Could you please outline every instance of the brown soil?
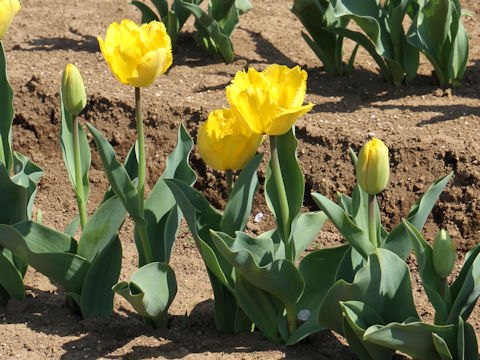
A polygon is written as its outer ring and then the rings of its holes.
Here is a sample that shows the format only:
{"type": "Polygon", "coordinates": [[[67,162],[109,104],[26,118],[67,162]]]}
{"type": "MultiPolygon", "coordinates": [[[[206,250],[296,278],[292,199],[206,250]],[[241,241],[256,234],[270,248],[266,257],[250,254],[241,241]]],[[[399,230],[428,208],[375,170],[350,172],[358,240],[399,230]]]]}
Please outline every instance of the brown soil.
{"type": "MultiPolygon", "coordinates": [[[[461,5],[476,15],[463,20],[471,37],[470,60],[461,88],[439,88],[428,64],[422,57],[419,75],[413,84],[395,87],[384,82],[371,58],[363,50],[359,51],[353,75],[348,78],[328,78],[319,61],[300,36],[302,25],[289,11],[292,2],[285,0],[253,0],[254,10],[242,16],[233,36],[236,58],[233,64],[225,65],[219,57],[210,58],[197,47],[192,37],[193,27],[190,20],[180,37],[174,63],[169,72],[143,91],[146,125],[149,186],[153,185],[164,169],[166,157],[175,146],[177,125],[184,123],[195,139],[198,124],[213,110],[227,105],[224,89],[237,71],[249,66],[260,70],[272,63],[302,66],[309,74],[306,102],[316,103],[315,109],[298,121],[299,157],[306,179],[306,195],[315,190],[333,199],[337,190],[350,193],[354,179],[348,148],[358,149],[372,135],[383,139],[390,149],[392,166],[391,182],[379,201],[387,229],[399,222],[416,200],[434,180],[453,170],[454,175],[429,219],[424,232],[426,239],[432,239],[440,227],[447,228],[458,248],[460,261],[468,249],[480,241],[480,62],[480,5],[477,0],[464,0],[461,5]]],[[[140,317],[121,297],[115,297],[115,314],[109,318],[81,320],[66,309],[64,291],[31,268],[26,275],[27,297],[23,302],[11,300],[7,307],[0,307],[0,359],[178,359],[350,359],[354,357],[343,340],[328,331],[317,334],[292,347],[273,345],[258,332],[236,335],[216,331],[213,315],[213,297],[205,268],[186,227],[182,225],[171,263],[176,272],[179,291],[171,307],[170,329],[155,330],[143,325],[140,317]]],[[[127,18],[140,22],[139,12],[123,0],[92,1],[23,0],[22,7],[3,42],[6,48],[10,79],[15,95],[14,148],[32,159],[46,171],[37,194],[36,209],[42,209],[44,223],[62,231],[76,215],[76,202],[61,156],[58,139],[59,123],[59,102],[58,91],[62,70],[68,62],[76,63],[82,73],[90,98],[80,121],[90,121],[110,140],[119,156],[123,158],[135,139],[133,116],[133,89],[116,81],[99,51],[96,35],[104,36],[109,23],[127,18]]],[[[209,171],[194,150],[192,163],[199,176],[197,187],[219,208],[225,205],[224,181],[220,173],[209,171]]],[[[93,164],[90,174],[92,185],[88,207],[90,214],[96,209],[108,185],[96,150],[92,146],[93,164]]],[[[132,237],[132,224],[128,221],[121,232],[124,256],[121,279],[127,279],[136,268],[136,252],[132,237]]],[[[258,196],[254,213],[261,211],[266,215],[259,224],[250,221],[249,229],[254,232],[270,229],[274,225],[262,198],[258,196]]],[[[419,275],[414,272],[412,276],[420,315],[431,320],[432,311],[419,285],[419,275]]],[[[331,225],[327,225],[310,249],[337,244],[342,240],[331,225]]],[[[480,313],[477,309],[470,321],[480,336],[480,313]]],[[[305,199],[305,209],[317,209],[308,194],[305,199]]],[[[350,53],[353,44],[346,42],[346,54],[350,53]]]]}

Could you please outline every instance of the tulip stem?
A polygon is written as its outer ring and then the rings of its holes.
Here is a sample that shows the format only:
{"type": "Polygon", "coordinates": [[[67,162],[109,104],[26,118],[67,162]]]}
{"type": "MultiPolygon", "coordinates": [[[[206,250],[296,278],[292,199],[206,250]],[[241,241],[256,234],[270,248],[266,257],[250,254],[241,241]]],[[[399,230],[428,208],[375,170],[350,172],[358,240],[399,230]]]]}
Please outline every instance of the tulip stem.
{"type": "Polygon", "coordinates": [[[442,278],[440,284],[440,294],[443,299],[446,299],[447,281],[447,279],[442,278]]]}
{"type": "Polygon", "coordinates": [[[77,115],[72,115],[73,125],[74,158],[75,178],[75,187],[77,204],[79,209],[80,221],[81,226],[82,230],[84,229],[88,220],[87,215],[84,189],[82,171],[80,154],[79,135],[78,129],[79,125],[77,115]]]}
{"type": "MultiPolygon", "coordinates": [[[[138,183],[137,187],[140,213],[144,217],[144,198],[145,176],[146,169],[145,150],[145,144],[143,123],[141,102],[140,89],[139,87],[135,87],[135,110],[137,131],[138,147],[138,183]]],[[[138,230],[142,245],[145,257],[146,264],[153,262],[152,250],[151,249],[145,224],[138,224],[138,230]]]]}
{"type": "Polygon", "coordinates": [[[228,198],[230,198],[231,193],[233,189],[233,173],[231,169],[227,169],[225,170],[227,187],[226,190],[227,190],[228,198]]]}
{"type": "Polygon", "coordinates": [[[286,258],[293,261],[293,257],[292,250],[289,243],[290,232],[289,223],[289,209],[288,202],[282,175],[279,160],[276,141],[276,136],[269,136],[270,141],[271,161],[272,171],[275,184],[279,200],[280,206],[280,217],[282,222],[285,248],[286,258]]]}
{"type": "Polygon", "coordinates": [[[368,197],[368,217],[369,235],[369,239],[375,248],[379,246],[377,239],[376,225],[375,206],[376,196],[374,195],[369,194],[368,197]]]}

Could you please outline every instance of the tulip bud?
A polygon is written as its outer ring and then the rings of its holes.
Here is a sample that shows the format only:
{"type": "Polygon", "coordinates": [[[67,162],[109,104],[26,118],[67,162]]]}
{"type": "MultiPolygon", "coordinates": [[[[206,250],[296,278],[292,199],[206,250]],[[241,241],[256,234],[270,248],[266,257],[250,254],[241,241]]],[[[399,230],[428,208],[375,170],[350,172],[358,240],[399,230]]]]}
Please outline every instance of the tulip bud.
{"type": "Polygon", "coordinates": [[[433,261],[434,269],[437,275],[442,279],[446,279],[453,269],[456,257],[456,250],[452,240],[448,233],[442,229],[436,236],[434,241],[433,250],[433,261]]]}
{"type": "Polygon", "coordinates": [[[356,172],[357,180],[362,189],[371,195],[377,194],[384,190],[388,182],[390,169],[389,168],[389,162],[388,149],[382,141],[373,137],[368,143],[364,145],[360,151],[356,167],[356,172]]]}
{"type": "Polygon", "coordinates": [[[65,69],[63,73],[61,90],[62,92],[62,96],[65,109],[72,115],[77,115],[85,108],[86,102],[86,93],[83,81],[79,71],[76,66],[72,64],[68,64],[65,69]]]}

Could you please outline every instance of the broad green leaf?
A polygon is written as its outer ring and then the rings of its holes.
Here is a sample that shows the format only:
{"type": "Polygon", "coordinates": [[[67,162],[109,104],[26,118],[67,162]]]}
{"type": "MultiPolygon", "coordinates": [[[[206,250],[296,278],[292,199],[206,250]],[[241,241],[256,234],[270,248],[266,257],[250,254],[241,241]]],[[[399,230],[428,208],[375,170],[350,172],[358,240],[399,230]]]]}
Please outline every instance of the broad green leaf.
{"type": "MultiPolygon", "coordinates": [[[[125,170],[126,170],[131,181],[135,184],[137,180],[138,174],[138,163],[137,159],[138,147],[138,142],[137,140],[133,146],[130,149],[125,159],[124,164],[125,170]]],[[[106,192],[102,201],[102,203],[115,195],[111,185],[106,192]]]]}
{"type": "Polygon", "coordinates": [[[365,258],[374,250],[374,246],[370,242],[368,238],[368,233],[366,233],[355,224],[352,221],[346,212],[339,206],[321,194],[313,193],[312,196],[314,200],[320,208],[325,213],[345,239],[365,258]]]}
{"type": "MultiPolygon", "coordinates": [[[[208,41],[208,38],[215,42],[215,47],[220,53],[227,64],[232,62],[234,58],[233,47],[228,35],[223,32],[221,27],[217,21],[209,15],[204,12],[198,5],[187,2],[183,0],[178,0],[178,3],[191,13],[196,19],[197,29],[201,28],[203,31],[203,36],[200,36],[201,42],[208,41]]],[[[204,43],[204,47],[208,49],[211,47],[204,43]]]]}
{"type": "Polygon", "coordinates": [[[321,303],[325,294],[334,283],[336,271],[338,265],[349,247],[348,245],[344,245],[337,247],[325,248],[309,254],[303,258],[299,265],[298,270],[302,277],[305,283],[305,288],[297,304],[297,311],[308,310],[311,314],[307,321],[300,325],[287,341],[287,345],[291,345],[296,343],[309,335],[326,328],[318,323],[318,315],[321,303]]]}
{"type": "Polygon", "coordinates": [[[87,123],[87,126],[93,137],[98,149],[107,178],[114,192],[121,200],[124,206],[132,218],[137,223],[145,223],[145,220],[140,212],[138,193],[136,188],[133,184],[124,166],[117,161],[113,147],[109,143],[93,125],[87,123]]]}
{"type": "Polygon", "coordinates": [[[287,228],[291,231],[292,222],[299,213],[303,204],[304,190],[305,185],[302,171],[299,165],[297,157],[297,147],[298,143],[295,136],[293,128],[285,134],[280,136],[275,136],[280,167],[288,205],[288,223],[284,225],[281,213],[280,198],[275,184],[274,173],[272,169],[272,159],[268,162],[267,173],[265,183],[265,197],[269,208],[276,218],[277,226],[283,239],[287,240],[290,234],[285,234],[283,229],[287,228]]]}
{"type": "Polygon", "coordinates": [[[460,80],[462,79],[468,62],[469,52],[469,40],[468,35],[465,28],[462,23],[461,18],[458,14],[460,13],[456,9],[453,15],[452,28],[454,25],[453,23],[457,23],[456,28],[457,26],[456,36],[451,35],[454,39],[451,46],[451,50],[449,59],[448,68],[451,83],[455,87],[460,84],[460,80]]]}
{"type": "Polygon", "coordinates": [[[343,325],[345,337],[348,339],[349,345],[357,356],[362,359],[368,360],[383,359],[391,359],[393,355],[394,351],[388,348],[363,341],[363,335],[365,331],[370,325],[381,324],[384,322],[383,320],[375,310],[362,302],[358,301],[350,301],[346,302],[340,302],[343,311],[344,323],[343,325]]]}
{"type": "Polygon", "coordinates": [[[75,217],[67,227],[64,233],[72,237],[74,236],[77,230],[80,225],[80,217],[78,216],[76,217],[75,217]]]}
{"type": "Polygon", "coordinates": [[[348,250],[347,250],[336,271],[335,281],[342,280],[349,282],[353,282],[355,276],[358,271],[366,264],[366,260],[362,256],[360,253],[350,246],[348,250]]]}
{"type": "Polygon", "coordinates": [[[281,340],[278,330],[278,315],[281,310],[281,306],[274,300],[272,295],[250,283],[242,275],[237,278],[235,289],[235,294],[238,301],[249,318],[253,320],[255,324],[268,339],[275,343],[279,343],[281,340]]]}
{"type": "MultiPolygon", "coordinates": [[[[6,293],[6,297],[14,297],[21,300],[25,297],[25,289],[23,283],[23,277],[21,273],[15,266],[13,262],[8,259],[5,255],[0,252],[0,273],[2,274],[0,277],[0,286],[6,293]]],[[[1,294],[0,299],[1,301],[1,294]]]]}
{"type": "Polygon", "coordinates": [[[154,327],[165,327],[167,324],[168,309],[176,294],[177,288],[174,271],[165,263],[153,262],[138,269],[131,277],[130,282],[121,282],[114,286],[112,290],[127,299],[138,313],[148,320],[154,327]]]}
{"type": "Polygon", "coordinates": [[[178,37],[178,34],[180,30],[180,26],[178,18],[175,12],[176,11],[170,10],[168,13],[166,24],[167,32],[171,39],[172,48],[174,52],[176,49],[176,45],[178,37]]]}
{"type": "Polygon", "coordinates": [[[406,231],[411,240],[417,261],[418,270],[422,279],[422,284],[428,297],[436,311],[435,318],[437,323],[444,324],[448,316],[448,309],[442,297],[441,280],[434,270],[433,259],[433,252],[431,247],[423,238],[413,225],[404,219],[404,223],[406,231]]]}
{"type": "Polygon", "coordinates": [[[455,298],[452,298],[453,302],[446,324],[456,324],[458,321],[458,317],[461,316],[465,321],[468,317],[473,309],[473,304],[475,304],[480,294],[480,257],[477,255],[475,259],[469,268],[461,287],[458,291],[455,298]]]}
{"type": "Polygon", "coordinates": [[[83,231],[79,242],[77,254],[90,262],[92,262],[101,251],[110,244],[112,240],[116,237],[118,232],[126,217],[127,213],[119,197],[115,196],[102,203],[99,207],[88,221],[83,231]]]}
{"type": "MultiPolygon", "coordinates": [[[[170,258],[179,224],[181,220],[181,213],[176,207],[176,202],[174,197],[164,180],[169,178],[181,180],[192,186],[196,179],[196,175],[188,163],[189,155],[193,147],[193,141],[182,124],[178,130],[178,135],[176,147],[167,158],[166,163],[166,169],[153,188],[145,202],[145,209],[144,216],[147,223],[147,232],[154,261],[156,261],[168,263],[170,258]]],[[[140,254],[139,263],[142,267],[145,263],[141,242],[136,231],[136,244],[140,254]]]]}
{"type": "Polygon", "coordinates": [[[12,135],[12,125],[14,113],[13,106],[13,93],[8,80],[6,60],[3,44],[0,40],[0,109],[2,109],[0,113],[0,160],[3,164],[9,173],[12,167],[13,162],[12,157],[11,143],[12,135]]]}
{"type": "Polygon", "coordinates": [[[160,21],[158,17],[150,7],[149,7],[145,4],[139,1],[130,1],[130,5],[131,4],[135,6],[140,10],[142,15],[142,19],[141,22],[144,23],[148,23],[152,21],[160,21]]]}
{"type": "Polygon", "coordinates": [[[249,218],[252,206],[253,198],[258,187],[257,171],[264,154],[258,154],[250,160],[242,170],[235,184],[221,220],[221,227],[222,231],[234,237],[236,231],[243,231],[249,218]]]}
{"type": "Polygon", "coordinates": [[[442,360],[453,360],[452,356],[447,344],[446,343],[442,338],[435,333],[432,333],[433,344],[434,344],[435,349],[442,360]]]}
{"type": "Polygon", "coordinates": [[[476,335],[474,328],[469,323],[465,322],[459,317],[459,330],[457,338],[457,358],[460,360],[478,360],[478,347],[476,335]],[[460,325],[463,325],[463,337],[460,337],[460,325]]]}
{"type": "Polygon", "coordinates": [[[159,14],[162,21],[168,16],[168,5],[167,0],[152,0],[152,2],[156,8],[159,14]]]}
{"type": "Polygon", "coordinates": [[[452,325],[446,326],[440,326],[417,322],[407,323],[409,324],[395,323],[391,323],[385,326],[375,325],[367,329],[363,337],[366,342],[370,342],[376,344],[400,351],[412,357],[417,360],[443,360],[436,350],[433,338],[433,333],[444,341],[452,353],[456,348],[456,343],[457,327],[452,325]]]}
{"type": "MultiPolygon", "coordinates": [[[[227,234],[211,231],[212,238],[218,250],[236,270],[240,274],[253,285],[277,297],[283,304],[287,311],[295,311],[296,304],[304,289],[304,282],[300,274],[294,265],[289,260],[276,260],[262,266],[258,263],[256,258],[251,251],[243,249],[241,245],[237,247],[237,241],[242,242],[247,234],[238,233],[235,240],[229,238],[227,234]],[[227,244],[231,242],[230,246],[227,244]]],[[[255,319],[250,319],[255,323],[255,319]]],[[[263,257],[261,260],[266,261],[263,257]]],[[[246,309],[243,310],[248,313],[246,309]]]]}
{"type": "Polygon", "coordinates": [[[8,249],[24,262],[28,264],[44,275],[61,284],[69,291],[80,293],[85,276],[91,264],[83,258],[68,252],[72,247],[74,241],[71,237],[34,222],[26,221],[13,225],[15,226],[0,225],[0,245],[8,249]]]}
{"type": "Polygon", "coordinates": [[[207,266],[214,276],[218,278],[223,284],[233,291],[234,281],[232,277],[233,269],[231,265],[221,256],[217,253],[216,248],[210,236],[210,230],[220,230],[221,213],[214,209],[201,194],[183,182],[175,179],[166,179],[165,181],[172,192],[183,214],[202,257],[207,266]]]}
{"type": "Polygon", "coordinates": [[[27,189],[27,197],[28,201],[27,210],[27,219],[31,219],[33,206],[37,190],[37,184],[44,173],[44,171],[24,156],[17,152],[14,152],[13,157],[14,171],[15,175],[10,179],[15,183],[24,187],[27,189]]]}
{"type": "MultiPolygon", "coordinates": [[[[61,124],[59,138],[62,154],[70,180],[76,192],[77,192],[74,157],[74,141],[73,137],[74,125],[72,115],[68,113],[64,107],[62,95],[62,91],[60,89],[61,124]]],[[[78,133],[80,153],[80,163],[83,189],[83,193],[80,196],[86,204],[88,197],[90,184],[88,176],[88,172],[91,164],[91,155],[89,143],[85,132],[79,121],[78,124],[78,133]]]]}
{"type": "Polygon", "coordinates": [[[466,254],[462,268],[456,279],[450,287],[452,299],[456,298],[466,279],[472,265],[480,253],[480,244],[478,244],[466,254]]]}
{"type": "Polygon", "coordinates": [[[3,163],[0,163],[0,188],[2,189],[0,197],[0,202],[2,205],[0,212],[0,224],[13,224],[27,219],[28,191],[26,187],[17,184],[12,181],[3,163]]]}
{"type": "Polygon", "coordinates": [[[411,282],[408,267],[400,258],[393,253],[385,249],[377,248],[370,254],[366,265],[358,271],[352,283],[348,283],[343,280],[339,280],[329,289],[322,302],[319,313],[319,323],[341,334],[343,329],[342,310],[338,301],[360,301],[375,309],[378,314],[387,322],[403,321],[410,317],[418,318],[412,296],[411,282]]]}
{"type": "Polygon", "coordinates": [[[303,254],[305,250],[310,244],[321,229],[328,218],[324,212],[316,211],[318,212],[310,212],[299,215],[297,219],[293,222],[291,238],[291,242],[293,243],[294,251],[294,262],[296,262],[303,254]]]}
{"type": "Polygon", "coordinates": [[[109,316],[113,311],[113,300],[114,294],[111,288],[117,283],[120,272],[122,257],[122,250],[120,240],[116,235],[107,245],[100,250],[93,261],[87,274],[82,288],[80,304],[83,318],[87,318],[90,316],[109,316]]]}
{"type": "MultiPolygon", "coordinates": [[[[431,185],[428,189],[416,202],[411,209],[406,219],[410,223],[420,232],[422,229],[435,203],[446,185],[452,176],[452,172],[444,177],[439,179],[431,185]]],[[[400,223],[388,235],[382,245],[382,247],[391,250],[403,259],[407,258],[411,252],[412,246],[403,224],[404,223],[400,223]]]]}

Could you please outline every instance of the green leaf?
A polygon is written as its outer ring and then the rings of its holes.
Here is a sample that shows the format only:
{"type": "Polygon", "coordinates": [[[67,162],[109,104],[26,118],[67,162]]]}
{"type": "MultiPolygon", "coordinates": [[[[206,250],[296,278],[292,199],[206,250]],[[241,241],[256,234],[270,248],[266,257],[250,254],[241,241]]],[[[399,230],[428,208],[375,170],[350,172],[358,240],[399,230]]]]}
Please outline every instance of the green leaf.
{"type": "Polygon", "coordinates": [[[249,317],[266,337],[274,343],[280,343],[281,339],[278,330],[278,317],[281,307],[269,293],[253,285],[242,276],[238,276],[236,281],[235,292],[236,297],[239,303],[249,317]]]}
{"type": "MultiPolygon", "coordinates": [[[[136,141],[134,145],[133,144],[126,156],[124,163],[124,166],[132,183],[136,184],[137,179],[138,175],[138,163],[137,159],[138,147],[138,141],[136,141]]],[[[102,203],[115,195],[111,185],[106,192],[102,201],[102,203]]]]}
{"type": "Polygon", "coordinates": [[[110,244],[112,240],[116,237],[118,232],[126,217],[127,213],[119,197],[116,196],[109,199],[98,208],[87,223],[83,231],[79,242],[77,254],[90,262],[92,262],[101,251],[110,244]]]}
{"type": "Polygon", "coordinates": [[[0,113],[0,159],[7,170],[7,174],[11,170],[13,161],[12,158],[11,142],[12,136],[12,125],[14,113],[13,104],[13,93],[8,80],[6,60],[3,44],[0,41],[0,109],[2,109],[0,113]]]}
{"type": "MultiPolygon", "coordinates": [[[[439,179],[435,182],[429,188],[417,201],[411,209],[406,219],[410,223],[420,232],[422,229],[435,203],[446,185],[452,176],[452,172],[444,177],[439,179]]],[[[382,247],[391,250],[403,259],[406,259],[409,255],[412,249],[412,245],[404,227],[404,223],[400,223],[391,231],[382,244],[382,247]]]]}
{"type": "MultiPolygon", "coordinates": [[[[182,0],[178,0],[178,3],[195,16],[197,26],[203,30],[203,36],[201,36],[202,42],[203,42],[209,39],[215,43],[215,47],[220,53],[227,64],[231,63],[234,58],[233,47],[228,35],[226,35],[217,21],[209,15],[204,12],[199,6],[182,0]]],[[[209,48],[207,44],[206,48],[209,48]]]]}
{"type": "Polygon", "coordinates": [[[334,283],[336,271],[338,265],[349,247],[348,245],[344,245],[337,247],[325,248],[311,253],[303,258],[299,265],[298,270],[302,277],[305,283],[305,288],[297,304],[297,311],[308,310],[311,314],[307,321],[300,325],[287,341],[287,345],[295,344],[307,336],[325,328],[318,323],[318,316],[321,303],[325,294],[334,283]]]}
{"type": "Polygon", "coordinates": [[[0,245],[8,249],[24,262],[28,264],[44,275],[61,284],[70,292],[80,293],[85,276],[91,264],[83,258],[68,252],[72,249],[74,240],[69,236],[44,226],[35,222],[25,221],[12,226],[0,225],[0,245]]]}
{"type": "Polygon", "coordinates": [[[349,301],[347,302],[340,302],[343,311],[344,323],[344,333],[348,341],[350,346],[354,352],[359,358],[367,360],[382,359],[391,359],[393,355],[394,351],[385,347],[363,341],[363,336],[366,329],[371,325],[380,324],[384,322],[383,320],[375,310],[362,302],[358,301],[349,301]]]}
{"type": "MultiPolygon", "coordinates": [[[[144,216],[147,223],[147,232],[154,261],[156,261],[168,263],[175,240],[179,224],[181,220],[181,212],[177,209],[175,198],[165,182],[165,179],[176,179],[184,181],[187,185],[193,185],[196,179],[195,173],[189,165],[188,162],[189,155],[193,147],[193,141],[182,124],[179,128],[178,133],[177,146],[167,158],[166,163],[166,169],[153,188],[145,202],[144,216]]],[[[140,241],[136,238],[137,247],[141,256],[139,262],[142,267],[145,263],[145,259],[143,259],[143,249],[140,241]]]]}
{"type": "Polygon", "coordinates": [[[264,154],[258,154],[252,158],[242,170],[236,182],[224,212],[221,222],[221,230],[231,236],[235,236],[235,231],[243,231],[248,220],[251,210],[254,195],[258,187],[257,171],[264,154]]]}
{"type": "Polygon", "coordinates": [[[232,276],[233,268],[223,257],[219,255],[213,242],[210,236],[210,230],[220,230],[221,213],[214,209],[200,193],[193,189],[183,182],[175,179],[166,179],[165,181],[172,192],[183,214],[202,257],[207,266],[214,276],[232,291],[234,283],[232,276]]]}
{"type": "Polygon", "coordinates": [[[440,338],[453,351],[456,347],[456,339],[457,327],[452,325],[448,326],[440,326],[417,322],[412,322],[407,324],[397,323],[391,323],[385,326],[376,325],[367,329],[363,337],[366,342],[370,342],[376,344],[400,351],[419,360],[443,360],[437,351],[440,338]],[[436,334],[437,348],[435,345],[432,334],[436,334]]]}
{"type": "Polygon", "coordinates": [[[378,314],[387,322],[402,321],[410,317],[418,318],[412,296],[411,283],[408,267],[398,256],[388,250],[377,248],[370,254],[366,265],[358,271],[352,284],[340,279],[329,289],[322,302],[318,317],[319,323],[341,334],[343,330],[342,310],[339,301],[360,301],[375,309],[378,314]],[[397,309],[393,313],[392,309],[397,309]]]}
{"type": "Polygon", "coordinates": [[[312,196],[314,200],[320,208],[325,213],[345,239],[365,258],[374,250],[374,246],[370,242],[368,238],[368,233],[366,233],[356,225],[342,208],[321,194],[313,193],[312,196]]]}
{"type": "Polygon", "coordinates": [[[67,227],[64,233],[72,237],[74,236],[77,230],[80,225],[80,217],[78,216],[77,215],[67,227]]]}
{"type": "Polygon", "coordinates": [[[121,200],[124,206],[132,218],[137,223],[145,223],[145,220],[140,213],[138,193],[136,188],[133,184],[124,166],[117,161],[113,148],[97,129],[92,125],[87,123],[87,127],[91,132],[98,149],[106,175],[114,192],[121,200]]]}
{"type": "Polygon", "coordinates": [[[0,202],[2,205],[0,212],[0,224],[13,224],[27,219],[28,195],[28,191],[26,187],[14,183],[10,177],[3,163],[0,163],[0,187],[2,190],[0,196],[0,202]]]}
{"type": "Polygon", "coordinates": [[[135,6],[140,10],[142,15],[142,19],[141,22],[144,23],[148,23],[152,21],[160,21],[158,17],[150,7],[149,7],[145,4],[139,1],[130,1],[130,5],[131,4],[135,6]]]}
{"type": "Polygon", "coordinates": [[[140,315],[149,320],[154,327],[167,327],[167,321],[168,309],[176,294],[177,288],[174,271],[165,263],[153,262],[138,269],[131,277],[130,282],[121,282],[113,287],[113,291],[126,298],[140,315]]]}
{"type": "Polygon", "coordinates": [[[44,173],[42,169],[29,160],[29,159],[17,152],[14,152],[13,156],[14,170],[15,175],[10,179],[15,183],[24,187],[27,189],[27,197],[28,201],[27,210],[27,218],[31,220],[33,206],[37,190],[37,184],[40,180],[44,173]]]}
{"type": "Polygon", "coordinates": [[[456,324],[460,315],[465,321],[471,313],[473,304],[475,304],[480,294],[480,282],[477,280],[480,279],[480,257],[477,255],[475,259],[469,268],[461,287],[458,291],[455,298],[452,298],[453,302],[446,324],[456,324]]]}
{"type": "MultiPolygon", "coordinates": [[[[211,231],[212,238],[218,250],[236,270],[240,274],[253,285],[273,295],[279,299],[288,311],[295,311],[296,304],[304,289],[304,282],[300,274],[294,265],[290,261],[284,260],[276,260],[272,262],[268,262],[268,252],[264,252],[264,247],[261,247],[260,253],[256,250],[262,245],[250,242],[248,247],[244,245],[247,238],[250,238],[245,234],[237,232],[237,238],[231,239],[227,234],[211,231]]],[[[248,315],[248,310],[244,308],[244,310],[248,315]]],[[[255,323],[256,319],[250,319],[255,323]]]]}
{"type": "Polygon", "coordinates": [[[276,218],[277,226],[283,239],[287,239],[288,235],[283,233],[285,228],[291,229],[292,223],[295,218],[299,213],[303,204],[304,190],[305,185],[302,171],[298,163],[296,150],[298,143],[292,128],[286,134],[279,136],[275,136],[281,172],[287,199],[289,213],[288,224],[283,224],[281,213],[280,200],[275,183],[272,167],[272,160],[268,162],[267,173],[265,183],[265,197],[269,208],[276,218]]]}
{"type": "Polygon", "coordinates": [[[159,13],[162,20],[167,17],[168,11],[168,5],[167,0],[152,0],[152,2],[156,8],[159,13]]]}
{"type": "MultiPolygon", "coordinates": [[[[62,91],[60,90],[61,123],[59,138],[62,154],[70,180],[76,192],[77,192],[74,157],[74,149],[73,128],[74,124],[72,116],[64,107],[62,95],[62,91]]],[[[88,176],[88,172],[91,164],[91,155],[89,143],[85,131],[78,121],[78,133],[80,153],[80,164],[82,177],[83,193],[80,197],[86,202],[88,198],[90,184],[88,176]]]]}
{"type": "Polygon", "coordinates": [[[410,238],[414,249],[417,261],[418,269],[422,279],[422,284],[430,301],[435,309],[436,313],[435,315],[436,323],[444,324],[448,316],[448,309],[442,297],[441,280],[434,270],[433,259],[433,252],[431,247],[423,238],[413,225],[406,220],[403,220],[407,233],[410,238]]]}
{"type": "Polygon", "coordinates": [[[457,277],[453,283],[450,287],[451,295],[454,300],[457,297],[466,279],[472,265],[480,253],[480,244],[478,244],[468,252],[465,257],[463,265],[457,277]]]}
{"type": "Polygon", "coordinates": [[[291,240],[294,246],[294,262],[296,262],[303,254],[305,250],[310,244],[321,229],[328,218],[324,212],[317,211],[319,212],[310,212],[299,215],[297,219],[293,221],[291,240]]]}
{"type": "MultiPolygon", "coordinates": [[[[23,283],[23,277],[21,273],[10,259],[4,255],[5,249],[2,250],[4,251],[0,251],[0,272],[2,275],[0,278],[0,283],[2,290],[6,292],[6,297],[14,297],[21,300],[25,297],[25,289],[23,283]]],[[[0,294],[0,303],[2,303],[1,298],[0,294]]]]}
{"type": "Polygon", "coordinates": [[[90,316],[109,316],[113,311],[113,299],[114,295],[112,288],[118,280],[120,272],[122,257],[122,251],[120,239],[116,236],[104,248],[100,250],[93,261],[91,266],[85,278],[81,293],[80,305],[83,318],[87,318],[90,316]]]}

